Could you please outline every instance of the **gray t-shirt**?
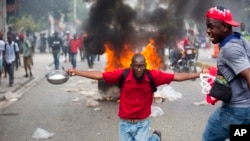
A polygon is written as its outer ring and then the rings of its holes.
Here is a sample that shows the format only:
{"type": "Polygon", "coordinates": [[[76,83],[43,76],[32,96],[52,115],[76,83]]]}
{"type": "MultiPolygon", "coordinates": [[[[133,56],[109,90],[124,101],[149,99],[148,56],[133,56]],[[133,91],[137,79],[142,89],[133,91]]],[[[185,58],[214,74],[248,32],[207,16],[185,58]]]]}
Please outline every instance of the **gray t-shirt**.
{"type": "Polygon", "coordinates": [[[230,103],[229,104],[225,103],[223,103],[223,105],[227,105],[231,107],[250,107],[250,92],[247,85],[247,81],[243,78],[239,76],[239,73],[248,68],[250,68],[250,44],[244,38],[236,39],[238,38],[234,38],[229,41],[222,47],[221,48],[220,53],[217,60],[217,66],[220,71],[225,78],[229,81],[233,81],[230,84],[230,85],[232,89],[232,98],[230,103]]]}

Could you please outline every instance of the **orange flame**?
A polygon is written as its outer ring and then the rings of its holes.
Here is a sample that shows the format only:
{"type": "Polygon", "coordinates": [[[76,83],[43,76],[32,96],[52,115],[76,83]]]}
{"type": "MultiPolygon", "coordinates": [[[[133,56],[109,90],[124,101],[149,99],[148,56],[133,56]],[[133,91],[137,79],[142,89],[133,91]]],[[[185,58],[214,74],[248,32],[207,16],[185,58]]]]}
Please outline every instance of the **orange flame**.
{"type": "Polygon", "coordinates": [[[115,53],[112,49],[112,45],[108,43],[105,44],[105,49],[106,49],[105,51],[107,59],[107,64],[105,69],[106,71],[110,71],[120,68],[127,68],[130,66],[132,55],[133,57],[134,52],[132,50],[130,45],[128,44],[124,44],[123,48],[120,54],[115,54],[115,53]]]}
{"type": "MultiPolygon", "coordinates": [[[[111,71],[120,68],[127,68],[130,66],[132,57],[135,53],[135,50],[134,52],[129,44],[124,44],[123,48],[120,54],[114,54],[116,53],[112,50],[112,46],[110,43],[106,43],[105,46],[105,51],[107,59],[107,63],[106,66],[105,71],[111,71]]],[[[157,52],[155,45],[154,46],[155,41],[152,39],[150,39],[149,42],[143,50],[142,50],[141,54],[142,54],[145,56],[147,65],[147,69],[158,69],[163,68],[163,63],[161,59],[161,58],[157,52]]]]}
{"type": "Polygon", "coordinates": [[[147,65],[147,69],[158,69],[163,68],[163,63],[161,59],[161,58],[157,52],[156,48],[154,44],[155,44],[155,41],[152,39],[150,39],[149,42],[141,53],[142,54],[145,56],[147,65]]]}

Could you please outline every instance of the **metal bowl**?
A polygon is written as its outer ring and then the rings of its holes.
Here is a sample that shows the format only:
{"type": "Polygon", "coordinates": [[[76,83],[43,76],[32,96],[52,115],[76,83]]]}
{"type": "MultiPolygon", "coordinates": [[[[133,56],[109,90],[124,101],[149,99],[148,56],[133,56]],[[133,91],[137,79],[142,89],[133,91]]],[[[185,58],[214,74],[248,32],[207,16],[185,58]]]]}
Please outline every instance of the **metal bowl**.
{"type": "Polygon", "coordinates": [[[59,85],[59,84],[63,84],[63,83],[67,82],[70,76],[68,73],[63,70],[54,70],[50,72],[45,75],[46,78],[49,83],[59,85]]]}

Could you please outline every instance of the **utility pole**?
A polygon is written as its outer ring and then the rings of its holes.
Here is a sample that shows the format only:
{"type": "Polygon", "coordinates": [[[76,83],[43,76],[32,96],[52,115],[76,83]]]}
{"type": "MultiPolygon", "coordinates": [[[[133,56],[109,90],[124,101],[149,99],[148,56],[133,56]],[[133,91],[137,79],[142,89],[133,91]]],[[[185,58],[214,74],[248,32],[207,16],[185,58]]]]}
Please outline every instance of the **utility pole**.
{"type": "Polygon", "coordinates": [[[0,0],[0,32],[3,32],[5,37],[6,35],[6,0],[0,0]]]}
{"type": "Polygon", "coordinates": [[[76,20],[76,0],[73,0],[73,12],[74,20],[76,20]]]}

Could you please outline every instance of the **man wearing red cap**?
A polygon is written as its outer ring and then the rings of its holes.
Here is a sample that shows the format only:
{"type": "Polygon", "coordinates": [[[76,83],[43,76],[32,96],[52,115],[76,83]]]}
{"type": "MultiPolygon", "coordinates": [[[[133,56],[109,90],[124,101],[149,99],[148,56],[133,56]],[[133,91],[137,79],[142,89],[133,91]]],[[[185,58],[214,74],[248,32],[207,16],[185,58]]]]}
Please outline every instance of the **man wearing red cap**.
{"type": "Polygon", "coordinates": [[[23,53],[23,61],[25,72],[25,73],[24,77],[28,78],[28,77],[32,78],[33,76],[31,68],[32,62],[32,47],[28,39],[27,41],[24,36],[24,34],[19,34],[20,44],[21,49],[22,47],[23,53]],[[28,72],[29,70],[29,74],[28,72]]]}
{"type": "Polygon", "coordinates": [[[217,6],[209,9],[206,15],[206,20],[207,32],[213,44],[219,43],[220,47],[220,52],[217,61],[217,76],[227,81],[232,90],[232,94],[230,102],[226,102],[222,101],[222,106],[218,107],[216,111],[209,117],[205,130],[202,137],[202,141],[225,141],[229,136],[230,130],[230,125],[235,125],[250,124],[250,62],[250,44],[242,37],[240,33],[233,32],[232,27],[236,27],[240,25],[239,23],[233,20],[232,13],[227,9],[221,6],[217,6]]]}

